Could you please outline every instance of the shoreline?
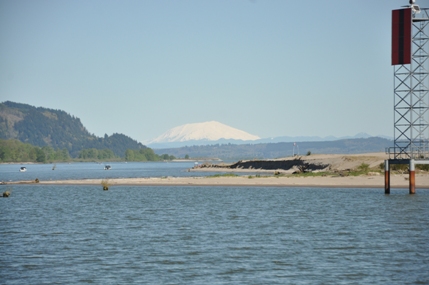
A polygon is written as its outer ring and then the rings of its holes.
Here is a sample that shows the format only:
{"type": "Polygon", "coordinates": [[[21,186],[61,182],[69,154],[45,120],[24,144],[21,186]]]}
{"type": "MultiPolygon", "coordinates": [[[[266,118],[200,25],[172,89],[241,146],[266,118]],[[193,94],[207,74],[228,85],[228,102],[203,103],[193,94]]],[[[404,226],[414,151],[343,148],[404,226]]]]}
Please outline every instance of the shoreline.
{"type": "MultiPolygon", "coordinates": [[[[228,187],[237,186],[250,187],[255,186],[266,187],[270,186],[275,187],[295,187],[332,188],[377,188],[384,189],[384,176],[380,175],[375,176],[365,175],[360,176],[346,176],[342,177],[338,176],[296,177],[253,177],[246,176],[224,177],[172,177],[162,178],[158,177],[146,178],[125,178],[107,179],[108,182],[109,187],[120,186],[221,186],[228,187]]],[[[23,181],[5,182],[1,185],[38,185],[42,186],[51,185],[101,185],[102,180],[106,179],[83,179],[79,180],[60,180],[40,181],[37,183],[34,181],[23,181]]],[[[391,176],[391,188],[409,188],[408,174],[396,174],[391,176]]],[[[416,189],[429,189],[429,175],[425,174],[416,174],[416,189]]]]}

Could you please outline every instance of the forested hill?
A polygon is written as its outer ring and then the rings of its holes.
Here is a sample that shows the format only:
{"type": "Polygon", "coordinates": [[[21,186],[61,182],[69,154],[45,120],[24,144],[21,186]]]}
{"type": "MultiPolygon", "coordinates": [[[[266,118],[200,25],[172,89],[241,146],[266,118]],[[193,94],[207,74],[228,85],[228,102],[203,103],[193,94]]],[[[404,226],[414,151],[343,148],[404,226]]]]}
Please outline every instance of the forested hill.
{"type": "Polygon", "coordinates": [[[121,134],[114,134],[110,136],[98,137],[88,132],[79,119],[61,110],[55,110],[7,101],[0,104],[0,139],[14,139],[37,146],[50,146],[55,149],[67,149],[72,157],[77,157],[80,150],[93,148],[98,149],[111,149],[118,157],[124,157],[126,149],[142,149],[147,147],[125,135],[121,134]]]}

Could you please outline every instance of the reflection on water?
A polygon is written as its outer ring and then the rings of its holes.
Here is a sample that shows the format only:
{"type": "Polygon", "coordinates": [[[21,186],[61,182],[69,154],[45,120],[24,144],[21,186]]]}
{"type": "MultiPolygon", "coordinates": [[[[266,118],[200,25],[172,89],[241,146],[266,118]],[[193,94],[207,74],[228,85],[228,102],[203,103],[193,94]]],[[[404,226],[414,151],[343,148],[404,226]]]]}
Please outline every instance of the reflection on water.
{"type": "Polygon", "coordinates": [[[157,187],[117,186],[103,192],[100,186],[65,186],[15,185],[10,198],[0,199],[0,265],[1,284],[127,284],[131,283],[162,284],[429,284],[429,191],[420,191],[415,195],[408,195],[406,190],[393,190],[391,195],[385,196],[382,189],[326,189],[266,187],[157,187]]]}

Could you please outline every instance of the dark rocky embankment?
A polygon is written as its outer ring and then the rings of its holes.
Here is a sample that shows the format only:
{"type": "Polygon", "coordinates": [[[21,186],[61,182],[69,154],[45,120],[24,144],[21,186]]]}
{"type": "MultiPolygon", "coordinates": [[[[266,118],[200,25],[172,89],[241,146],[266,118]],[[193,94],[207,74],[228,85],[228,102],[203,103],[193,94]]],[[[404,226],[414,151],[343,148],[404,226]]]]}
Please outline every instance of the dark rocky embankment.
{"type": "Polygon", "coordinates": [[[330,164],[316,163],[308,162],[299,158],[290,160],[259,160],[239,161],[235,163],[231,164],[203,164],[198,166],[198,168],[220,168],[250,170],[286,170],[296,169],[302,172],[309,171],[313,171],[326,169],[330,164]]]}

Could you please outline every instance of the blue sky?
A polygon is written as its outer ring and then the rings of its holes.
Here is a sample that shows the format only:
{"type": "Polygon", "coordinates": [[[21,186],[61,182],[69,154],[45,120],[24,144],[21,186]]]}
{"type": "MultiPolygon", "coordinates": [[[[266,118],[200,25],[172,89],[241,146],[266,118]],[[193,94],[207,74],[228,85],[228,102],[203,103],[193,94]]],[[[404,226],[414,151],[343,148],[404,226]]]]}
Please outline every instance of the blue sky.
{"type": "MultiPolygon", "coordinates": [[[[393,69],[390,64],[391,26],[391,11],[407,4],[407,0],[349,0],[345,1],[321,0],[296,1],[276,0],[263,0],[104,1],[44,1],[0,0],[0,102],[6,100],[65,111],[79,118],[91,133],[100,136],[122,133],[142,142],[155,138],[169,129],[180,125],[214,120],[264,138],[280,136],[344,136],[364,132],[374,135],[393,135],[393,69]]],[[[429,1],[417,0],[421,7],[429,7],[429,1]]]]}

